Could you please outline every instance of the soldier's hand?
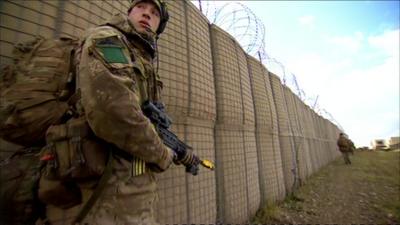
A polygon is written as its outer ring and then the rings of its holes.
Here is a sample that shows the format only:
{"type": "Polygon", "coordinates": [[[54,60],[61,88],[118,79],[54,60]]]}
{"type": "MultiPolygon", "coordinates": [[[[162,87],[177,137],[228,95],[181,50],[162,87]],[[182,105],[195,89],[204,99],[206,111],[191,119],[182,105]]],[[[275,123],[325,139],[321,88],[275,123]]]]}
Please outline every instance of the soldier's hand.
{"type": "Polygon", "coordinates": [[[152,170],[156,172],[162,172],[168,169],[176,157],[176,155],[174,151],[169,148],[165,146],[167,152],[166,153],[165,157],[160,163],[156,164],[149,164],[149,165],[151,169],[152,170]]]}
{"type": "Polygon", "coordinates": [[[197,166],[200,162],[200,161],[199,157],[195,155],[192,151],[187,151],[186,154],[180,157],[176,157],[174,160],[174,163],[177,164],[183,164],[185,166],[197,166]]]}

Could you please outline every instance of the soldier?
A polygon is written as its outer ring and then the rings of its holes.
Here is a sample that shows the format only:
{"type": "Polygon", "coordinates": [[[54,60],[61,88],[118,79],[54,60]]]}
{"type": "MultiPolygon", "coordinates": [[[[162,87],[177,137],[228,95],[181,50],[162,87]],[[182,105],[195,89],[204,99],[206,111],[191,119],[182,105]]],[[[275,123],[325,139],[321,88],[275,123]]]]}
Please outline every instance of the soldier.
{"type": "Polygon", "coordinates": [[[81,184],[83,203],[75,207],[64,210],[56,207],[47,206],[47,218],[53,224],[157,224],[154,217],[154,206],[156,198],[156,184],[153,172],[161,172],[166,170],[173,161],[177,164],[174,152],[163,144],[152,124],[143,114],[141,110],[141,105],[145,100],[160,101],[160,92],[162,88],[162,83],[153,66],[153,61],[156,56],[156,41],[159,35],[163,32],[169,17],[165,3],[160,0],[133,0],[128,11],[128,15],[116,14],[108,23],[89,30],[84,37],[77,58],[77,85],[82,95],[77,107],[81,118],[84,117],[96,137],[114,146],[112,157],[112,172],[100,194],[92,189],[85,190],[81,184]],[[93,202],[90,198],[94,195],[100,195],[93,202]]]}
{"type": "Polygon", "coordinates": [[[351,148],[350,144],[349,139],[346,138],[344,133],[340,133],[339,136],[337,143],[339,150],[342,154],[345,162],[345,164],[351,164],[351,162],[349,158],[349,153],[351,152],[351,148]]]}
{"type": "Polygon", "coordinates": [[[353,156],[354,155],[354,151],[356,148],[353,141],[349,138],[347,138],[349,143],[350,148],[350,152],[353,156]]]}

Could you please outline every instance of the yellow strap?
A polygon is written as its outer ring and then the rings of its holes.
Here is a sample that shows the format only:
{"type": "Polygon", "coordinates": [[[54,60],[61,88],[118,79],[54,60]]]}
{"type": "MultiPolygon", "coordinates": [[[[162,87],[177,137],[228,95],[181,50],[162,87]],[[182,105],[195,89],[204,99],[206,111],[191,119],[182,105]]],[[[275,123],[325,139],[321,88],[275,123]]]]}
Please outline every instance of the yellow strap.
{"type": "Polygon", "coordinates": [[[133,170],[135,171],[132,171],[133,175],[134,176],[138,176],[143,174],[147,171],[145,171],[146,167],[145,162],[143,160],[136,157],[134,157],[132,161],[133,165],[133,170]]]}

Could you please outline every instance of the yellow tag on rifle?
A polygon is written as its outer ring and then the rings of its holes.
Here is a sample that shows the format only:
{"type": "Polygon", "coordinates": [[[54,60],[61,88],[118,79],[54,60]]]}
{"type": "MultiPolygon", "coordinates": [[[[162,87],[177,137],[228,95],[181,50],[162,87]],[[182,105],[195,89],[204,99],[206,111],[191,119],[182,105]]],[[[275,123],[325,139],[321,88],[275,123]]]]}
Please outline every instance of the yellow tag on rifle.
{"type": "Polygon", "coordinates": [[[201,163],[203,166],[209,169],[213,170],[214,169],[214,165],[211,161],[207,160],[202,160],[201,163]]]}

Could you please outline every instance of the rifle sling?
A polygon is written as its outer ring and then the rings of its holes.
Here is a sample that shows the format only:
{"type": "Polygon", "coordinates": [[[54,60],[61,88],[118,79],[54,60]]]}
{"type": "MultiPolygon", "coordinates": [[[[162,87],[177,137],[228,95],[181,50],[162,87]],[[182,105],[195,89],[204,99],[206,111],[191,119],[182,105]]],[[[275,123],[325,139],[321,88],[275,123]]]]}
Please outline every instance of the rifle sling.
{"type": "Polygon", "coordinates": [[[89,199],[81,209],[75,220],[74,220],[72,224],[79,224],[86,216],[90,210],[94,205],[106,186],[107,182],[111,176],[112,172],[113,157],[110,151],[106,167],[102,176],[100,179],[98,184],[96,188],[92,194],[89,199]]]}

